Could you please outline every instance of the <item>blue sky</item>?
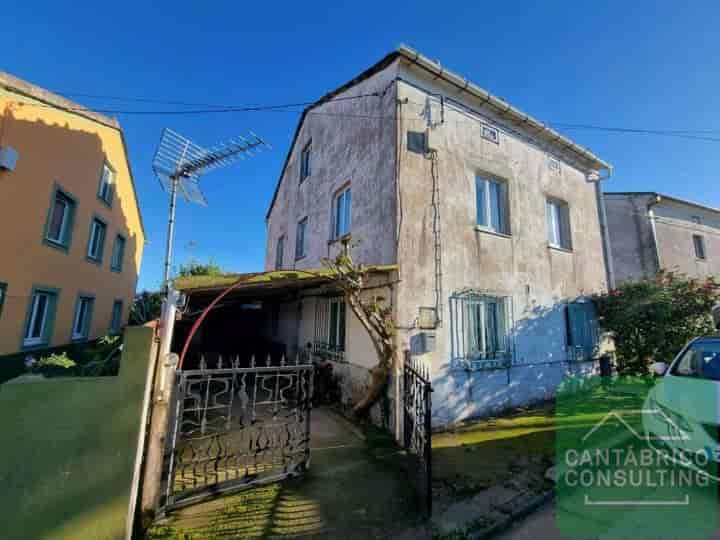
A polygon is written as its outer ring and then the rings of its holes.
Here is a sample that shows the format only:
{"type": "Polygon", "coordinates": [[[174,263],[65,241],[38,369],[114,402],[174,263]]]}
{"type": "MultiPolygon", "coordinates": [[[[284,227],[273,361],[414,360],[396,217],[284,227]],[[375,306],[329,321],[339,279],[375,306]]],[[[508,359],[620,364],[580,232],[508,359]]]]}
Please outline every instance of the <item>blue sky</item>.
{"type": "MultiPolygon", "coordinates": [[[[666,130],[717,130],[712,136],[720,139],[720,5],[716,2],[467,2],[458,4],[430,2],[283,3],[126,1],[112,5],[93,2],[21,2],[3,1],[0,68],[56,92],[146,98],[226,105],[272,104],[312,100],[345,82],[404,42],[543,121],[666,130]]],[[[226,270],[251,271],[263,268],[265,237],[264,217],[298,118],[296,111],[188,116],[138,116],[118,114],[126,134],[148,237],[139,288],[158,288],[161,278],[168,202],[151,171],[151,160],[162,128],[168,126],[206,146],[252,129],[269,141],[274,150],[207,176],[203,182],[209,208],[179,204],[175,262],[211,258],[226,270]]],[[[653,190],[720,206],[720,142],[590,131],[563,131],[616,167],[613,179],[604,186],[608,190],[653,190]]],[[[179,109],[175,106],[68,96],[90,107],[122,110],[179,109]]]]}

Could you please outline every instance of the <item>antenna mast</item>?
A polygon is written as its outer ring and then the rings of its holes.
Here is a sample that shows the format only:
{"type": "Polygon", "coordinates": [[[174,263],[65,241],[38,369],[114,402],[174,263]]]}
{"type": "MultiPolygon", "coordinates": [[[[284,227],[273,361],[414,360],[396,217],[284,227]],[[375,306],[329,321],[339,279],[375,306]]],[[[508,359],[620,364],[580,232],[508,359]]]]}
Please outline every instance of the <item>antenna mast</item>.
{"type": "Polygon", "coordinates": [[[202,175],[210,171],[230,164],[238,159],[243,159],[247,156],[253,156],[264,148],[270,148],[268,144],[252,132],[247,138],[240,136],[227,142],[208,149],[199,146],[188,139],[165,127],[162,134],[152,165],[153,170],[165,191],[170,194],[169,212],[164,269],[163,286],[165,292],[169,291],[177,196],[178,191],[187,202],[207,206],[207,202],[199,186],[199,180],[202,175]]]}

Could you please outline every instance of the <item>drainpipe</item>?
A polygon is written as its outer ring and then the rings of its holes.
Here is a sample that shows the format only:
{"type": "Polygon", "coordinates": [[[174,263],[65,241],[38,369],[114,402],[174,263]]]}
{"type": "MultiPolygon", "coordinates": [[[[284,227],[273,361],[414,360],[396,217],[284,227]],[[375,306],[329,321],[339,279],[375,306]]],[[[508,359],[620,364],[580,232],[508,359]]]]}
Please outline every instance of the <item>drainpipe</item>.
{"type": "Polygon", "coordinates": [[[655,213],[653,207],[662,202],[661,195],[655,194],[653,198],[647,203],[647,210],[652,232],[653,245],[656,259],[656,271],[659,271],[662,267],[657,234],[655,213]]]}
{"type": "Polygon", "coordinates": [[[606,177],[600,177],[599,174],[592,174],[587,177],[595,183],[595,191],[599,214],[599,218],[603,250],[603,256],[605,264],[607,285],[609,289],[615,289],[615,283],[614,270],[607,220],[606,208],[602,189],[601,182],[610,178],[612,174],[612,169],[608,168],[606,177]]]}

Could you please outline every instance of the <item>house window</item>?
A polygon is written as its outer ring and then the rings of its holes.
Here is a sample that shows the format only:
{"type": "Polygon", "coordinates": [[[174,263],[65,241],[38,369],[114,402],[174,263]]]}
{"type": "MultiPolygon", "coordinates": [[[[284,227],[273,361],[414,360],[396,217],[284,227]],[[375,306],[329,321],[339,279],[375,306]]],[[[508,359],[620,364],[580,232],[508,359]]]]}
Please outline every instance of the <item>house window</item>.
{"type": "Polygon", "coordinates": [[[568,349],[568,360],[588,360],[592,359],[599,343],[599,330],[596,312],[593,303],[589,301],[576,301],[567,303],[565,310],[566,342],[568,349]]]}
{"type": "Polygon", "coordinates": [[[90,296],[80,296],[77,301],[73,320],[72,337],[73,340],[80,340],[87,339],[90,333],[90,327],[94,302],[94,298],[90,296]]]}
{"type": "Polygon", "coordinates": [[[5,299],[7,292],[7,283],[1,282],[0,283],[0,316],[2,316],[3,307],[5,300],[5,299]]]}
{"type": "Polygon", "coordinates": [[[95,262],[101,263],[102,259],[107,226],[103,221],[97,218],[94,218],[91,223],[89,240],[87,250],[87,258],[95,262]]]}
{"type": "Polygon", "coordinates": [[[505,367],[511,356],[511,344],[509,333],[511,326],[511,299],[507,297],[492,296],[472,291],[457,294],[451,297],[452,356],[454,364],[471,369],[480,369],[490,367],[505,367]]]}
{"type": "Polygon", "coordinates": [[[113,304],[112,311],[111,320],[109,330],[109,334],[119,334],[122,326],[122,322],[123,300],[115,300],[113,304]]]}
{"type": "Polygon", "coordinates": [[[477,225],[499,233],[509,234],[508,217],[508,208],[507,187],[505,182],[485,178],[477,176],[476,183],[477,225]]]}
{"type": "Polygon", "coordinates": [[[275,265],[276,269],[281,269],[283,264],[284,248],[285,236],[283,235],[278,238],[276,249],[276,258],[275,265]]]}
{"type": "Polygon", "coordinates": [[[315,350],[340,355],[345,351],[346,319],[346,306],[343,298],[339,297],[335,298],[318,298],[316,306],[315,331],[315,350]]]}
{"type": "Polygon", "coordinates": [[[118,234],[116,237],[113,247],[112,257],[111,262],[111,270],[118,272],[122,271],[124,255],[126,240],[123,236],[118,234]]]}
{"type": "Polygon", "coordinates": [[[312,144],[312,140],[310,140],[303,149],[301,153],[300,166],[300,182],[304,181],[308,177],[311,175],[311,164],[312,144]]]}
{"type": "Polygon", "coordinates": [[[109,164],[106,161],[103,165],[102,169],[98,194],[98,198],[108,205],[111,205],[114,190],[115,178],[115,172],[109,164]]]}
{"type": "Polygon", "coordinates": [[[305,241],[308,218],[306,217],[298,223],[296,234],[295,259],[298,260],[302,258],[306,255],[305,246],[305,241]]]}
{"type": "Polygon", "coordinates": [[[697,259],[706,260],[706,253],[704,237],[700,235],[693,235],[693,240],[695,252],[697,259]]]}
{"type": "Polygon", "coordinates": [[[69,248],[76,206],[75,200],[63,191],[56,189],[54,195],[48,218],[45,237],[46,241],[52,245],[63,248],[66,250],[69,248]]]}
{"type": "Polygon", "coordinates": [[[57,292],[50,290],[34,290],[31,299],[24,335],[23,346],[28,347],[49,344],[52,332],[52,323],[54,316],[57,297],[57,292]]]}
{"type": "Polygon", "coordinates": [[[548,228],[548,239],[551,246],[570,250],[572,247],[569,211],[569,206],[564,202],[557,199],[548,199],[546,203],[548,228]]]}
{"type": "Polygon", "coordinates": [[[551,158],[550,158],[548,162],[548,166],[551,172],[557,175],[561,175],[561,169],[560,162],[555,159],[551,158]]]}
{"type": "Polygon", "coordinates": [[[483,124],[481,134],[482,138],[483,138],[496,144],[499,144],[499,132],[497,129],[484,125],[483,124]]]}
{"type": "Polygon", "coordinates": [[[338,193],[334,201],[333,237],[333,239],[338,239],[350,233],[351,221],[351,188],[347,187],[338,193]]]}

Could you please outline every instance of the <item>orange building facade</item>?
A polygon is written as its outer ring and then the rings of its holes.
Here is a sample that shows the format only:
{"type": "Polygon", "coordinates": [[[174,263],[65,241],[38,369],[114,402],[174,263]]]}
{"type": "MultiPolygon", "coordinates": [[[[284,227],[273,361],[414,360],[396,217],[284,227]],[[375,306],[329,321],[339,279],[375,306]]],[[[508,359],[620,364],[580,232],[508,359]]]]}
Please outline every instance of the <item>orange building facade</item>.
{"type": "Polygon", "coordinates": [[[30,351],[120,332],[127,321],[137,282],[145,240],[145,234],[123,134],[118,122],[0,71],[0,254],[0,355],[26,350],[30,351]]]}

